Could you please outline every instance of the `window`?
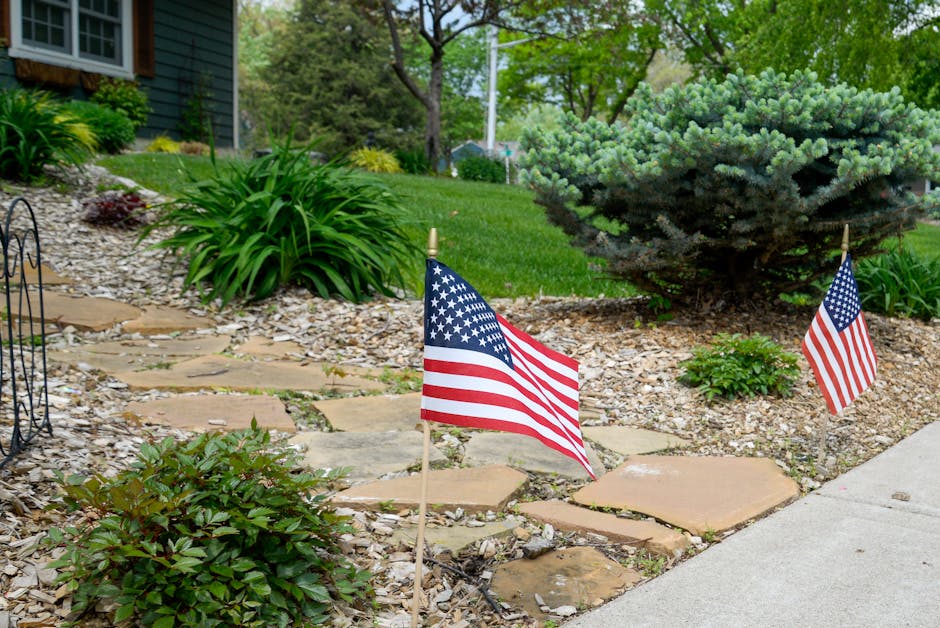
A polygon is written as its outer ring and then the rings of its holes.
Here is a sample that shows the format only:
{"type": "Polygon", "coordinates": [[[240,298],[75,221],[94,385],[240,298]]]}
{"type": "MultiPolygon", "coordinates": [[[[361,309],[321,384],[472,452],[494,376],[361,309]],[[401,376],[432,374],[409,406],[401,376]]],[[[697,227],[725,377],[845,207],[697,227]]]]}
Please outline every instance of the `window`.
{"type": "Polygon", "coordinates": [[[11,0],[11,43],[10,56],[28,58],[51,64],[121,76],[131,76],[131,31],[132,9],[130,0],[11,0]]]}

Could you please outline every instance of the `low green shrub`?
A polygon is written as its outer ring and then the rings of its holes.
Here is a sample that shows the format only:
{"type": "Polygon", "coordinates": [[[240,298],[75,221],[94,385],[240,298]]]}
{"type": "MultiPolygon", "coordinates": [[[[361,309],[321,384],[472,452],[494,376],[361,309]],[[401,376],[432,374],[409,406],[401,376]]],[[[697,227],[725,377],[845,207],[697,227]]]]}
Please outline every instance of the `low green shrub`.
{"type": "Polygon", "coordinates": [[[883,313],[889,316],[910,317],[927,321],[940,315],[940,257],[930,259],[905,248],[859,261],[854,272],[863,309],[869,311],[883,313]]]}
{"type": "Polygon", "coordinates": [[[431,172],[431,164],[423,149],[410,149],[408,150],[399,150],[395,151],[394,155],[398,161],[403,171],[412,174],[424,175],[431,172]]]}
{"type": "Polygon", "coordinates": [[[490,182],[493,183],[504,183],[506,180],[505,164],[501,161],[484,157],[467,157],[457,162],[456,165],[459,178],[464,180],[490,182]]]}
{"type": "Polygon", "coordinates": [[[132,123],[135,131],[145,124],[151,110],[148,103],[148,97],[136,82],[113,78],[103,78],[96,92],[90,97],[91,101],[109,108],[125,115],[132,123]]]}
{"type": "Polygon", "coordinates": [[[329,621],[331,602],[340,599],[357,604],[371,595],[368,571],[359,570],[339,554],[338,535],[351,531],[346,519],[330,509],[324,489],[340,476],[319,471],[313,474],[295,472],[296,453],[272,448],[269,434],[253,424],[250,429],[226,434],[206,433],[186,443],[167,439],[155,445],[144,444],[133,467],[112,478],[58,475],[68,508],[88,510],[90,523],[81,529],[49,530],[50,542],[65,546],[65,552],[52,566],[66,570],[59,576],[73,593],[73,611],[92,609],[100,599],[117,603],[113,624],[136,618],[141,625],[165,628],[176,626],[281,626],[319,624],[329,621]]]}
{"type": "Polygon", "coordinates": [[[165,135],[159,135],[152,140],[145,148],[145,152],[176,153],[180,153],[182,144],[165,135]]]}
{"type": "Polygon", "coordinates": [[[716,336],[711,347],[700,347],[693,349],[693,358],[679,363],[685,372],[678,378],[681,383],[698,388],[709,399],[718,396],[732,398],[765,394],[789,395],[795,377],[799,375],[796,355],[785,351],[769,338],[758,334],[747,337],[722,333],[716,336]]]}
{"type": "Polygon", "coordinates": [[[175,232],[155,246],[180,252],[190,262],[184,284],[202,289],[209,284],[204,300],[219,298],[224,304],[237,295],[255,299],[266,298],[280,286],[292,284],[305,286],[325,298],[336,294],[356,303],[376,292],[393,297],[392,287],[405,287],[404,268],[415,267],[417,250],[402,230],[404,215],[387,186],[363,174],[334,164],[313,164],[306,151],[279,146],[263,157],[217,169],[211,178],[197,182],[174,202],[144,233],[158,226],[171,228],[175,232]]]}
{"type": "Polygon", "coordinates": [[[147,203],[134,192],[107,191],[100,195],[83,201],[82,206],[84,213],[82,220],[91,224],[127,229],[136,227],[145,223],[144,214],[147,207],[147,203]]]}
{"type": "Polygon", "coordinates": [[[384,150],[372,148],[362,148],[354,151],[349,155],[349,161],[352,166],[363,169],[369,172],[378,173],[400,173],[403,171],[396,157],[392,154],[384,150]]]}
{"type": "Polygon", "coordinates": [[[91,155],[95,144],[95,137],[89,127],[63,108],[49,93],[15,88],[0,90],[0,177],[32,183],[42,178],[44,165],[80,165],[91,155]]]}
{"type": "Polygon", "coordinates": [[[110,154],[116,154],[134,143],[135,137],[135,129],[133,123],[123,114],[112,109],[92,102],[75,100],[65,104],[65,110],[69,112],[76,118],[86,124],[94,133],[98,150],[110,154]]]}

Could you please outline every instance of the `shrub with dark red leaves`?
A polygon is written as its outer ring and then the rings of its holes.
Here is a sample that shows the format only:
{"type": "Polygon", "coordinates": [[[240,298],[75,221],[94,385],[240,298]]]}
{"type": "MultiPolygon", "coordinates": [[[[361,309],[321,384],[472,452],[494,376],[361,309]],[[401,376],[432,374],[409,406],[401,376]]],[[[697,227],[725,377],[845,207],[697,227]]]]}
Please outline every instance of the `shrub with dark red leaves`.
{"type": "Polygon", "coordinates": [[[121,228],[132,228],[145,224],[146,202],[136,194],[131,192],[108,191],[99,196],[85,200],[82,204],[85,213],[82,219],[86,222],[97,225],[121,228]]]}

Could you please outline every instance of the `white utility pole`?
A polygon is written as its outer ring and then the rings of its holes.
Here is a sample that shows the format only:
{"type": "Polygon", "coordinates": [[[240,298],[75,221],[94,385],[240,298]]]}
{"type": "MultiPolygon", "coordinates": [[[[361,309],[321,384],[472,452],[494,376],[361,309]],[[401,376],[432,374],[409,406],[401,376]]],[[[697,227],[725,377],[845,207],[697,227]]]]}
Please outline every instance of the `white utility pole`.
{"type": "Polygon", "coordinates": [[[488,27],[488,57],[489,65],[488,88],[488,105],[485,144],[488,157],[494,157],[496,128],[497,77],[498,70],[498,49],[507,48],[532,41],[533,38],[529,38],[507,42],[503,44],[498,44],[498,28],[491,23],[488,27]]]}

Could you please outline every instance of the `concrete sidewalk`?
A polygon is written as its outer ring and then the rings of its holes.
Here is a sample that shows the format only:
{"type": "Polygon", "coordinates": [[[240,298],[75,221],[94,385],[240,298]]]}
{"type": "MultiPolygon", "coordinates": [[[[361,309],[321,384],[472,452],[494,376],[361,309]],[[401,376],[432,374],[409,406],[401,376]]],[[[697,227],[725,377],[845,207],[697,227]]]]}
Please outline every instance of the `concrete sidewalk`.
{"type": "Polygon", "coordinates": [[[745,529],[667,573],[622,595],[617,599],[564,625],[568,628],[718,626],[909,626],[940,627],[940,422],[934,422],[868,462],[827,483],[821,489],[745,529]]]}

